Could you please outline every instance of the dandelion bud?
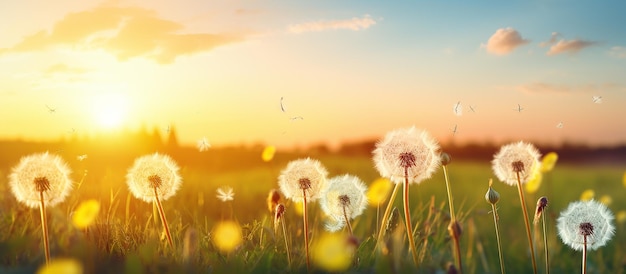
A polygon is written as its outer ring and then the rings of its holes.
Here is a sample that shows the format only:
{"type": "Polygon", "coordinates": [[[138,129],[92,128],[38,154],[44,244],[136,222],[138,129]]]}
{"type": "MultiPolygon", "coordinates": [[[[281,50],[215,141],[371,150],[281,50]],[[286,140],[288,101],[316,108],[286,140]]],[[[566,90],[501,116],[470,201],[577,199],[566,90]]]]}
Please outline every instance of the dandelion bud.
{"type": "Polygon", "coordinates": [[[547,207],[548,203],[548,199],[544,196],[538,199],[536,207],[536,211],[533,223],[536,224],[538,223],[545,208],[547,207]]]}
{"type": "Polygon", "coordinates": [[[269,193],[267,199],[267,203],[270,213],[273,213],[281,197],[278,190],[276,189],[272,189],[269,193]]]}
{"type": "Polygon", "coordinates": [[[449,262],[447,265],[446,270],[446,274],[455,274],[459,273],[459,272],[453,263],[449,262]]]}
{"type": "Polygon", "coordinates": [[[486,201],[490,203],[495,205],[499,200],[500,196],[500,194],[492,188],[492,179],[490,179],[489,184],[489,188],[485,196],[486,201]]]}
{"type": "Polygon", "coordinates": [[[453,221],[455,222],[451,222],[448,227],[448,231],[450,236],[455,239],[459,239],[462,232],[462,229],[459,222],[457,221],[453,221]]]}
{"type": "Polygon", "coordinates": [[[444,166],[446,166],[451,162],[451,158],[449,154],[445,152],[442,152],[440,156],[441,158],[441,164],[444,166]]]}

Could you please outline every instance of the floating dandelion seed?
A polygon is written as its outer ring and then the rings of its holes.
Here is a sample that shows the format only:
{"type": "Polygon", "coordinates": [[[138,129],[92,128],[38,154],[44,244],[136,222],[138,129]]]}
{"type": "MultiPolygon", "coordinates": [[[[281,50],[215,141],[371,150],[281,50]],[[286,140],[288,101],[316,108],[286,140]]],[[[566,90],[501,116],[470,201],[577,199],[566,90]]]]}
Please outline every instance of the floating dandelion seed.
{"type": "Polygon", "coordinates": [[[301,120],[305,119],[301,116],[295,116],[290,118],[292,121],[297,120],[301,120]]]}
{"type": "Polygon", "coordinates": [[[586,189],[581,193],[580,200],[583,201],[589,201],[593,199],[594,199],[595,195],[595,191],[592,189],[586,189]]]}
{"type": "Polygon", "coordinates": [[[200,152],[203,152],[208,150],[211,146],[206,137],[203,137],[203,138],[197,141],[197,147],[200,152]]]}
{"type": "Polygon", "coordinates": [[[454,128],[452,129],[453,135],[454,136],[457,134],[458,130],[458,125],[455,124],[454,128]]]}
{"type": "Polygon", "coordinates": [[[366,194],[367,188],[359,177],[347,174],[346,175],[338,176],[329,179],[328,186],[323,190],[320,201],[321,209],[333,220],[326,224],[326,230],[333,232],[347,226],[351,235],[352,233],[352,228],[349,221],[357,217],[362,214],[368,203],[366,194]]]}
{"type": "Polygon", "coordinates": [[[50,257],[48,237],[48,228],[46,214],[46,206],[54,206],[64,200],[68,195],[72,187],[72,182],[68,176],[71,172],[67,165],[59,156],[49,154],[45,152],[22,157],[19,163],[12,169],[12,173],[9,176],[9,185],[12,192],[18,201],[23,203],[27,206],[33,208],[39,207],[42,225],[43,242],[46,261],[48,265],[50,261],[50,257]]]}
{"type": "Polygon", "coordinates": [[[270,146],[266,146],[262,152],[261,157],[264,162],[268,162],[272,160],[273,159],[276,152],[276,147],[271,145],[270,146]]]}
{"type": "Polygon", "coordinates": [[[602,102],[602,96],[592,96],[592,102],[597,104],[601,104],[602,102]]]}
{"type": "Polygon", "coordinates": [[[524,110],[521,106],[520,104],[517,104],[518,107],[514,109],[512,109],[521,113],[522,110],[524,110]]]}
{"type": "Polygon", "coordinates": [[[453,105],[453,113],[457,116],[462,116],[463,110],[463,106],[462,106],[460,101],[457,102],[457,103],[453,105]]]}
{"type": "Polygon", "coordinates": [[[240,225],[233,221],[222,221],[215,226],[212,234],[213,242],[218,249],[223,253],[228,253],[232,251],[242,243],[243,239],[242,229],[240,225]]]}
{"type": "Polygon", "coordinates": [[[234,194],[233,188],[229,186],[224,186],[226,187],[221,187],[217,189],[217,193],[216,197],[223,202],[232,201],[234,198],[235,192],[234,194]]]}
{"type": "Polygon", "coordinates": [[[83,160],[87,159],[88,155],[87,157],[87,154],[85,154],[77,156],[77,160],[79,161],[83,161],[83,160]]]}
{"type": "Polygon", "coordinates": [[[49,106],[47,104],[45,105],[49,113],[52,114],[56,113],[56,108],[53,108],[49,106]]]}
{"type": "Polygon", "coordinates": [[[162,206],[161,201],[166,200],[174,195],[182,183],[182,180],[178,173],[179,168],[172,158],[166,155],[156,153],[143,156],[136,159],[133,165],[129,170],[126,176],[128,188],[136,198],[149,203],[153,202],[157,205],[162,223],[165,230],[169,245],[172,247],[173,243],[165,215],[162,206]]]}
{"type": "Polygon", "coordinates": [[[80,229],[84,229],[88,227],[93,224],[99,212],[100,208],[100,202],[94,199],[90,199],[92,200],[87,200],[81,203],[73,213],[72,216],[72,222],[76,228],[80,229]]]}
{"type": "Polygon", "coordinates": [[[278,184],[285,197],[296,202],[302,202],[303,219],[304,227],[304,239],[307,268],[310,269],[310,260],[308,244],[309,240],[309,236],[307,216],[307,203],[315,200],[319,198],[321,190],[325,188],[327,181],[327,171],[319,161],[309,158],[304,159],[300,159],[289,162],[278,178],[278,184]]]}
{"type": "Polygon", "coordinates": [[[560,129],[563,128],[564,125],[563,122],[560,122],[555,126],[560,129]]]}
{"type": "Polygon", "coordinates": [[[588,235],[587,240],[588,248],[595,250],[605,245],[612,237],[615,231],[612,221],[614,217],[608,208],[604,205],[594,200],[583,202],[578,201],[570,203],[568,207],[560,213],[557,223],[558,235],[564,243],[573,249],[578,251],[583,250],[585,240],[580,228],[581,224],[590,224],[592,233],[588,235]]]}
{"type": "Polygon", "coordinates": [[[280,100],[280,107],[282,112],[284,113],[286,111],[285,109],[284,102],[283,104],[284,97],[281,97],[280,100]]]}
{"type": "Polygon", "coordinates": [[[472,113],[473,111],[475,113],[476,112],[474,106],[470,106],[472,105],[469,106],[472,113]]]}

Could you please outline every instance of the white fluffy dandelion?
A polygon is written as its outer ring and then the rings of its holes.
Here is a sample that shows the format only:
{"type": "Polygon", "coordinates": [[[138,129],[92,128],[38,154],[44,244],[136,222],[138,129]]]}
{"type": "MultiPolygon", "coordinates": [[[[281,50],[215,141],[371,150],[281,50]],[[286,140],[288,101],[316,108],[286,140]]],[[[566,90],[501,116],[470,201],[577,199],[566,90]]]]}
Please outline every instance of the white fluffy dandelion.
{"type": "Polygon", "coordinates": [[[589,223],[592,228],[592,233],[586,238],[587,246],[590,250],[595,250],[605,245],[611,239],[616,229],[612,223],[614,216],[606,206],[601,203],[594,200],[584,202],[580,201],[572,202],[565,210],[561,212],[557,222],[558,235],[564,243],[573,249],[579,251],[583,250],[585,241],[583,233],[580,230],[580,224],[589,223]]]}
{"type": "Polygon", "coordinates": [[[367,188],[361,179],[352,175],[346,174],[341,176],[337,176],[329,179],[327,188],[323,192],[320,199],[321,209],[331,218],[331,222],[326,224],[326,230],[333,232],[343,228],[347,224],[351,234],[353,229],[348,221],[357,217],[362,214],[368,203],[366,194],[367,188]]]}
{"type": "Polygon", "coordinates": [[[178,173],[179,167],[169,156],[156,153],[143,156],[136,159],[133,165],[128,171],[126,178],[129,189],[135,197],[149,203],[154,202],[158,207],[160,216],[170,247],[173,247],[173,243],[169,228],[161,202],[173,196],[181,185],[182,179],[178,173]]]}
{"type": "Polygon", "coordinates": [[[308,244],[309,242],[309,236],[307,216],[307,203],[316,200],[320,195],[321,190],[325,188],[327,181],[327,177],[328,173],[324,166],[317,160],[308,158],[304,159],[300,159],[289,162],[287,166],[282,170],[278,180],[279,186],[285,197],[296,202],[302,202],[303,208],[304,241],[307,267],[310,270],[310,260],[308,244]]]}
{"type": "Polygon", "coordinates": [[[129,189],[134,196],[139,199],[149,203],[155,201],[156,197],[154,189],[156,189],[160,200],[166,200],[173,196],[180,187],[182,180],[178,173],[179,167],[171,157],[159,153],[155,153],[137,158],[132,166],[128,171],[126,178],[129,189]]]}
{"type": "Polygon", "coordinates": [[[278,183],[281,191],[287,199],[291,199],[295,202],[301,202],[306,194],[307,203],[313,201],[319,198],[321,190],[325,187],[328,173],[324,166],[317,160],[308,158],[304,159],[300,159],[289,162],[286,168],[282,170],[280,175],[278,178],[278,183]]]}
{"type": "Polygon", "coordinates": [[[39,207],[42,225],[42,230],[44,250],[47,265],[50,261],[50,256],[48,236],[48,229],[46,213],[46,206],[53,206],[61,202],[68,196],[72,186],[72,182],[68,175],[72,172],[59,155],[52,155],[47,152],[34,154],[21,158],[20,162],[13,168],[12,172],[9,176],[9,185],[12,192],[18,201],[23,203],[27,206],[33,208],[39,207]]]}
{"type": "MultiPolygon", "coordinates": [[[[382,177],[388,178],[397,185],[392,196],[387,206],[387,209],[383,217],[384,222],[387,218],[388,214],[391,204],[392,204],[399,185],[403,185],[403,199],[405,218],[405,222],[408,239],[414,262],[417,266],[418,260],[417,251],[412,232],[413,232],[410,215],[409,198],[409,186],[412,182],[417,184],[430,177],[441,163],[439,150],[439,146],[435,140],[425,131],[412,127],[408,128],[395,130],[387,133],[382,141],[378,142],[373,152],[373,158],[376,168],[382,177]]],[[[379,239],[382,234],[379,233],[379,239]]]]}
{"type": "Polygon", "coordinates": [[[42,153],[32,154],[21,158],[20,162],[13,168],[12,172],[9,176],[9,185],[12,192],[18,201],[32,208],[38,208],[42,199],[46,206],[54,206],[65,200],[74,185],[69,177],[71,171],[68,166],[60,156],[46,152],[42,153]]]}
{"type": "Polygon", "coordinates": [[[377,143],[373,153],[373,158],[376,168],[382,177],[388,178],[395,183],[404,183],[405,179],[405,167],[410,183],[419,183],[426,179],[430,178],[439,166],[440,162],[439,145],[426,131],[410,127],[411,128],[399,129],[388,132],[385,136],[384,139],[377,143]]]}
{"type": "Polygon", "coordinates": [[[495,154],[492,163],[492,169],[499,180],[507,184],[514,186],[518,183],[518,175],[522,184],[524,184],[532,179],[536,174],[535,170],[541,166],[539,160],[540,154],[533,144],[520,141],[519,142],[508,144],[501,147],[498,153],[495,154]]]}

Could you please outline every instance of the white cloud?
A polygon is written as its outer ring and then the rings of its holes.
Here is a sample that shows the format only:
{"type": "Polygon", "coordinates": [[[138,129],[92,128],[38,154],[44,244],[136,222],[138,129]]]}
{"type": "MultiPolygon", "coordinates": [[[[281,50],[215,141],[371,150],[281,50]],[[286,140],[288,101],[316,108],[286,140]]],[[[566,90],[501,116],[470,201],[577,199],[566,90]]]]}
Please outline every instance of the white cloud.
{"type": "Polygon", "coordinates": [[[340,29],[357,31],[361,30],[366,29],[378,23],[367,14],[360,18],[354,17],[354,18],[343,20],[324,20],[312,22],[308,22],[299,24],[291,25],[288,28],[289,32],[293,33],[314,32],[319,32],[327,30],[338,30],[340,29]]]}
{"type": "Polygon", "coordinates": [[[567,53],[573,54],[583,49],[596,44],[596,42],[577,39],[569,40],[560,39],[557,43],[552,45],[546,55],[554,55],[558,54],[567,53]]]}
{"type": "Polygon", "coordinates": [[[530,41],[523,38],[518,31],[510,27],[499,29],[490,37],[486,45],[481,45],[486,48],[487,52],[497,55],[504,55],[508,54],[518,47],[528,43],[530,41]]]}
{"type": "Polygon", "coordinates": [[[626,58],[626,47],[617,46],[613,46],[609,51],[609,55],[617,58],[624,59],[626,58]]]}

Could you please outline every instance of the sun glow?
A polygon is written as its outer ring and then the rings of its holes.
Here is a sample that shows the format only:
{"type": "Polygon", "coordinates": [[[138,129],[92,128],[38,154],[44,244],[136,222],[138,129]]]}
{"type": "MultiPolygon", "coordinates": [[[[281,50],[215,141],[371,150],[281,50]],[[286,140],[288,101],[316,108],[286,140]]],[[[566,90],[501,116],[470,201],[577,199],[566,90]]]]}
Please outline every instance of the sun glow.
{"type": "Polygon", "coordinates": [[[99,126],[108,129],[118,128],[125,122],[128,111],[128,99],[123,93],[105,93],[95,96],[92,110],[95,119],[99,126]]]}

